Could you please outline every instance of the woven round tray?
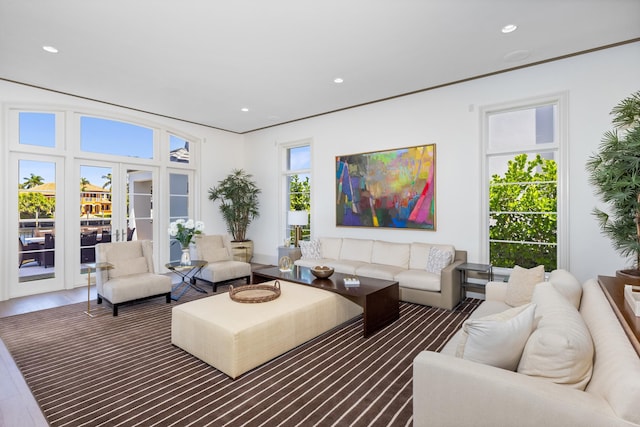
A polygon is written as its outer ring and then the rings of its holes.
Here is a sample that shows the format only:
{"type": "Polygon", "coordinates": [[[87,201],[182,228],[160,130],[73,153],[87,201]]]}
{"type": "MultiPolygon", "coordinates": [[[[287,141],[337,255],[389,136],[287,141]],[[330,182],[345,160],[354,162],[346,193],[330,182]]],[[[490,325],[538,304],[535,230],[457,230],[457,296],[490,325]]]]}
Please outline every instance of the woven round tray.
{"type": "Polygon", "coordinates": [[[233,284],[229,286],[229,292],[230,298],[234,301],[242,303],[259,303],[271,301],[279,297],[281,293],[279,281],[276,280],[274,285],[259,284],[255,285],[247,285],[233,288],[233,284]]]}

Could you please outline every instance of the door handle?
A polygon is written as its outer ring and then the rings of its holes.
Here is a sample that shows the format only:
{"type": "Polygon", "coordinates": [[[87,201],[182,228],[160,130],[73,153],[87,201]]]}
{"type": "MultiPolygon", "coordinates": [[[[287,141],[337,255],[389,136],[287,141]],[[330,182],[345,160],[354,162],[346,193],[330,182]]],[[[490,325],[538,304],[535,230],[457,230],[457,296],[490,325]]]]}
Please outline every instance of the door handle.
{"type": "Polygon", "coordinates": [[[119,241],[120,237],[120,230],[118,229],[116,229],[115,234],[115,240],[116,242],[119,241]]]}

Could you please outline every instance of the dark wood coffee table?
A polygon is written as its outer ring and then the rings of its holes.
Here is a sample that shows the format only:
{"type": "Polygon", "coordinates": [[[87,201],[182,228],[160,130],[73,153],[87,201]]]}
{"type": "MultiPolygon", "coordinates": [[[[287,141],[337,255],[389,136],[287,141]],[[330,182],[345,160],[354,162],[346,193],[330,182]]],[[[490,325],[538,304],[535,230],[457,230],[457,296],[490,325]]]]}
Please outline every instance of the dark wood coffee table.
{"type": "Polygon", "coordinates": [[[314,276],[309,268],[294,265],[293,271],[283,272],[277,267],[266,268],[254,271],[252,283],[260,283],[273,280],[281,280],[317,288],[337,293],[363,307],[364,337],[368,337],[390,324],[399,318],[399,287],[398,282],[358,276],[360,283],[357,287],[345,286],[344,278],[350,276],[339,273],[335,273],[327,279],[319,279],[314,276]]]}

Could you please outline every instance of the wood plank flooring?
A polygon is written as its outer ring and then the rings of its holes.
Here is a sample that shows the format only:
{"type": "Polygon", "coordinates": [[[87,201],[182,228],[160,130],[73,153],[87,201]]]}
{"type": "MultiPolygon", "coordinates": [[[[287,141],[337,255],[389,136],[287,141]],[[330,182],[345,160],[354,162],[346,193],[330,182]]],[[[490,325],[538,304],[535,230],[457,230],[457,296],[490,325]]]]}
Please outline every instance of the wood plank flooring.
{"type": "MultiPolygon", "coordinates": [[[[15,363],[2,341],[0,339],[0,426],[15,427],[32,427],[49,426],[15,363]]],[[[85,287],[13,299],[6,301],[0,301],[0,322],[5,317],[85,301],[87,300],[87,291],[85,287]]],[[[92,287],[91,298],[95,299],[95,287],[92,287]]]]}

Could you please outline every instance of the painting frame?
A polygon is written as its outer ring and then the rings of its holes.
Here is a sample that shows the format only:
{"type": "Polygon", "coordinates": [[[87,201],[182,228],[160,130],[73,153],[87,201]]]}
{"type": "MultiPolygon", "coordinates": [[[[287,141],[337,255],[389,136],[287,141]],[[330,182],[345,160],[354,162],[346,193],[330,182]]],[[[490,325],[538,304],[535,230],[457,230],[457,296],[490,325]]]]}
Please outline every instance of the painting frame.
{"type": "Polygon", "coordinates": [[[436,143],[422,145],[335,156],[336,180],[335,184],[336,194],[336,227],[355,227],[436,231],[436,143]]]}

